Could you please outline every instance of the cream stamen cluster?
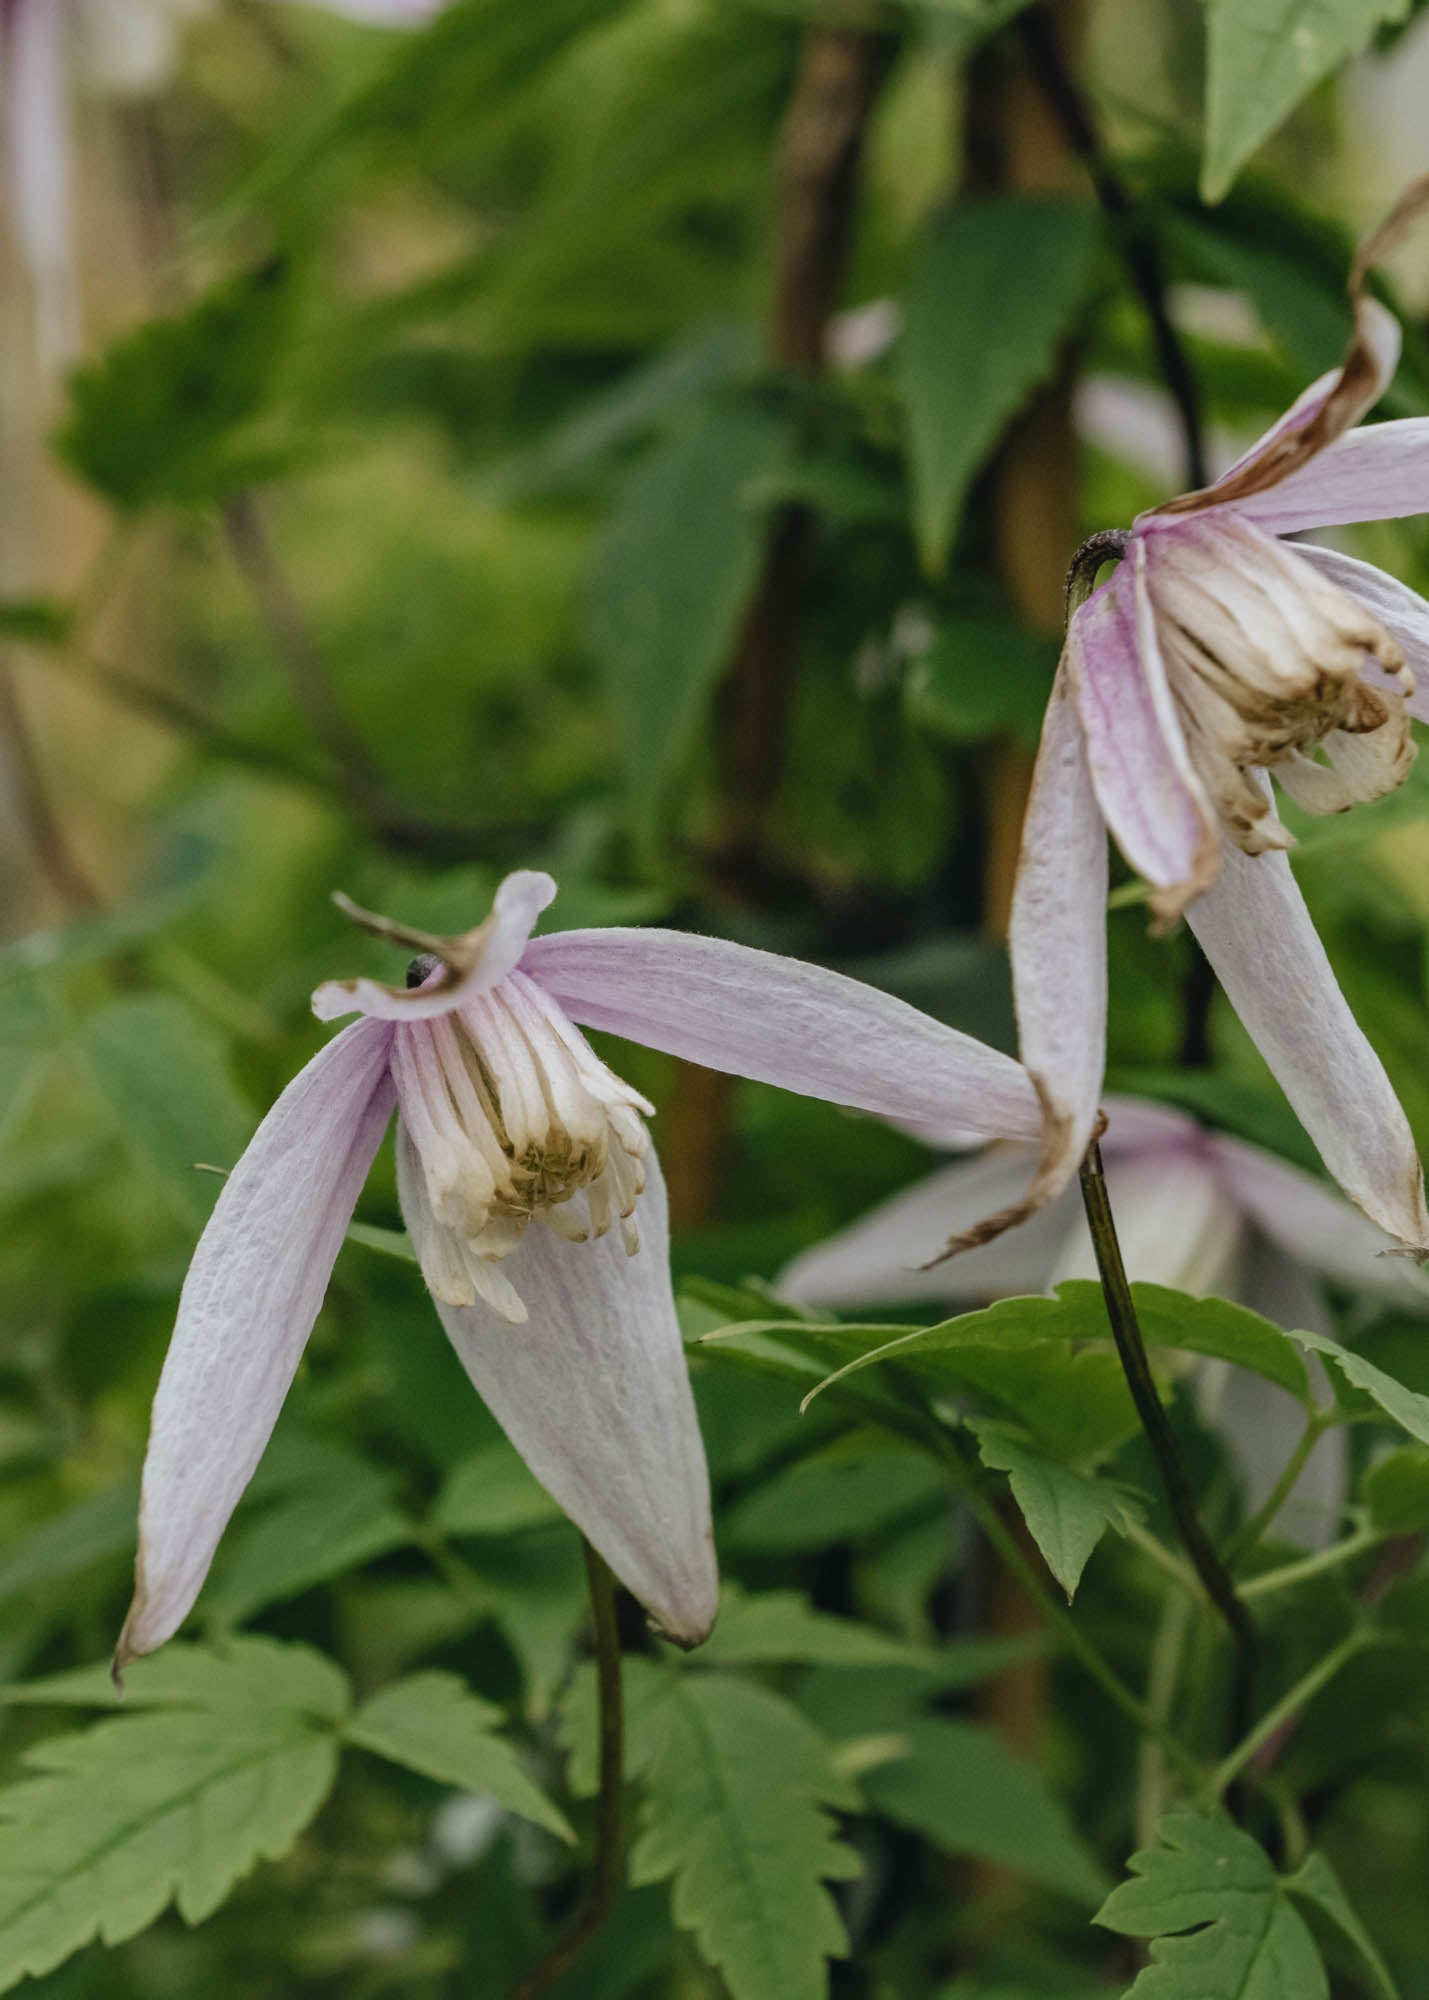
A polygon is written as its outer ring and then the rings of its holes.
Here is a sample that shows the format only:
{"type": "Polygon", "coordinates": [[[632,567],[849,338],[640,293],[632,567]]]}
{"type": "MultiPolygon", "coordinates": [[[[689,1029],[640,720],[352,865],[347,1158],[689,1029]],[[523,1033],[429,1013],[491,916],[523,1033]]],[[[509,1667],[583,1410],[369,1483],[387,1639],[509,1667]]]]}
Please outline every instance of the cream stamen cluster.
{"type": "Polygon", "coordinates": [[[1415,686],[1401,647],[1368,608],[1324,577],[1290,547],[1227,514],[1179,520],[1174,532],[1147,536],[1148,583],[1157,639],[1192,763],[1233,841],[1248,854],[1291,844],[1249,768],[1269,768],[1295,802],[1314,814],[1337,812],[1395,789],[1416,755],[1403,699],[1415,686]],[[1377,668],[1383,684],[1370,686],[1361,676],[1377,668]]]}
{"type": "Polygon", "coordinates": [[[526,1320],[526,1307],[498,1264],[516,1248],[530,1223],[543,1221],[568,1240],[579,1243],[603,1236],[618,1220],[627,1253],[639,1249],[634,1209],[644,1186],[650,1105],[610,1071],[542,987],[518,971],[446,1015],[401,1024],[394,1038],[392,1069],[402,1113],[397,1143],[398,1179],[422,1270],[433,1295],[450,1306],[468,1306],[480,1299],[513,1325],[526,1320]]]}

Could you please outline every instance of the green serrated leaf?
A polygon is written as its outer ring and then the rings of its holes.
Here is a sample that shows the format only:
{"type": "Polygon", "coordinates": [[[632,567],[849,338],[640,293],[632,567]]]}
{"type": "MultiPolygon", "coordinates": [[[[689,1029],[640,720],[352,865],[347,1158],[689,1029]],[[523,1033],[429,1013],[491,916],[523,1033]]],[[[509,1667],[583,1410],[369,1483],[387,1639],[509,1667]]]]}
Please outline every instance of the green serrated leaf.
{"type": "Polygon", "coordinates": [[[1239,169],[1309,92],[1343,61],[1362,50],[1379,24],[1405,18],[1409,0],[1207,0],[1206,142],[1202,178],[1202,199],[1216,203],[1228,191],[1239,169]]]}
{"type": "Polygon", "coordinates": [[[1095,209],[1065,200],[1026,196],[961,202],[933,228],[916,254],[904,304],[904,325],[898,352],[898,376],[907,413],[913,477],[916,537],[924,566],[931,574],[940,571],[955,535],[970,482],[1007,422],[1054,369],[1058,349],[1088,294],[1101,229],[1095,209]]]}
{"type": "MultiPolygon", "coordinates": [[[[1151,1283],[1137,1281],[1131,1288],[1143,1336],[1149,1344],[1219,1359],[1262,1376],[1308,1404],[1310,1397],[1309,1377],[1290,1334],[1248,1307],[1221,1298],[1199,1297],[1151,1283]]],[[[1065,1329],[1068,1338],[1106,1338],[1110,1331],[1100,1286],[1093,1280],[1070,1280],[1057,1286],[1057,1297],[1069,1314],[1065,1329]]]]}
{"type": "Polygon", "coordinates": [[[243,1151],[255,1123],[232,1079],[228,1048],[222,1037],[175,994],[155,993],[120,995],[87,1019],[80,1032],[80,1047],[126,1145],[159,1179],[182,1217],[197,1225],[206,1220],[221,1184],[216,1176],[196,1171],[200,1162],[230,1167],[243,1151]]]}
{"type": "Polygon", "coordinates": [[[344,1724],[345,1739],[445,1784],[495,1798],[500,1805],[570,1842],[575,1838],[567,1819],[528,1777],[512,1745],[496,1732],[502,1711],[477,1697],[455,1674],[430,1669],[392,1684],[366,1700],[344,1724]]]}
{"type": "Polygon", "coordinates": [[[700,1661],[727,1664],[797,1663],[811,1665],[859,1667],[920,1667],[935,1672],[939,1656],[927,1648],[911,1645],[856,1621],[816,1611],[806,1600],[792,1592],[770,1592],[749,1596],[729,1586],[726,1591],[715,1630],[700,1649],[700,1661]]]}
{"type": "Polygon", "coordinates": [[[320,1719],[337,1720],[349,1705],[347,1677],[330,1659],[306,1645],[243,1634],[211,1646],[174,1641],[153,1656],[134,1661],[124,1671],[122,1692],[114,1686],[109,1662],[26,1682],[3,1692],[5,1701],[30,1705],[195,1707],[210,1711],[281,1708],[320,1719]]]}
{"type": "Polygon", "coordinates": [[[560,1510],[514,1450],[502,1439],[495,1439],[458,1465],[445,1482],[432,1513],[432,1525],[444,1535],[498,1535],[549,1524],[561,1518],[560,1510]]]}
{"type": "Polygon", "coordinates": [[[644,457],[627,477],[598,552],[587,595],[585,633],[601,669],[619,727],[633,804],[647,828],[691,750],[701,717],[724,665],[763,556],[764,518],[757,501],[756,483],[772,474],[789,447],[789,426],[776,415],[747,398],[705,407],[644,457]]]}
{"type": "Polygon", "coordinates": [[[172,1899],[187,1923],[202,1922],[257,1860],[286,1853],[331,1789],[337,1766],[336,1737],[312,1718],[276,1704],[226,1712],[221,1727],[210,1712],[190,1710],[108,1719],[33,1748],[24,1760],[33,1773],[0,1793],[0,1991],[29,1974],[46,1972],[96,1936],[112,1946],[149,1925],[172,1899]]]}
{"type": "Polygon", "coordinates": [[[948,1853],[975,1857],[1005,1865],[1031,1881],[1092,1907],[1106,1894],[1106,1877],[1076,1832],[1066,1811],[1036,1770],[1016,1759],[990,1728],[962,1721],[926,1717],[898,1730],[905,1746],[901,1755],[864,1776],[863,1789],[874,1812],[924,1836],[948,1853]]]}
{"type": "Polygon", "coordinates": [[[847,1951],[845,1932],[824,1882],[858,1873],[859,1862],[837,1838],[826,1807],[851,1807],[854,1794],[832,1765],[826,1744],[796,1708],[766,1690],[725,1677],[672,1674],[668,1693],[644,1723],[649,1735],[639,1829],[631,1857],[631,1880],[639,1884],[671,1879],[675,1922],[692,1933],[703,1957],[722,1974],[733,2000],[821,2000],[827,1989],[826,1961],[847,1951]]]}
{"type": "Polygon", "coordinates": [[[1324,1966],[1307,1926],[1287,1898],[1271,1864],[1258,1843],[1223,1816],[1183,1811],[1165,1814],[1157,1826],[1158,1846],[1134,1853],[1128,1864],[1134,1877],[1115,1888],[1094,1921],[1119,1933],[1151,1939],[1151,1962],[1132,1986],[1127,2000],[1328,2000],[1329,1988],[1324,1966]]]}
{"type": "Polygon", "coordinates": [[[1298,1870],[1282,1883],[1286,1891],[1311,1905],[1327,1917],[1364,1961],[1382,2000],[1400,2000],[1399,1989],[1391,1973],[1347,1897],[1329,1861],[1320,1853],[1312,1852],[1298,1870]]]}
{"type": "Polygon", "coordinates": [[[275,258],[247,275],[220,284],[177,317],[149,320],[71,377],[71,410],[56,439],[62,453],[77,471],[118,507],[134,511],[161,502],[192,503],[219,499],[246,481],[255,467],[239,447],[240,433],[259,412],[271,381],[291,303],[288,265],[275,258]]]}
{"type": "Polygon", "coordinates": [[[1396,1423],[1422,1444],[1429,1445],[1429,1395],[1412,1390],[1360,1355],[1346,1348],[1329,1336],[1297,1329],[1293,1336],[1295,1340],[1319,1354],[1332,1364],[1347,1383],[1366,1394],[1396,1423]]]}
{"type": "Polygon", "coordinates": [[[1104,1477],[1091,1477],[1031,1449],[1006,1425],[977,1420],[971,1423],[985,1466],[1008,1474],[1012,1492],[1028,1529],[1053,1574],[1071,1601],[1087,1561],[1108,1527],[1121,1532],[1144,1517],[1141,1505],[1126,1489],[1104,1477]]]}

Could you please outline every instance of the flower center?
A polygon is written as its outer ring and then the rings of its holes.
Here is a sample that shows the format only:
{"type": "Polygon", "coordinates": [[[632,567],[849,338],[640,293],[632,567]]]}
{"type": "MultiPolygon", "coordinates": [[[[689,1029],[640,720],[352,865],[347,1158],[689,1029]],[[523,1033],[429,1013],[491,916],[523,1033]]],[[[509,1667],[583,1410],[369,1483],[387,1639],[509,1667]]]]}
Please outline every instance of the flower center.
{"type": "Polygon", "coordinates": [[[1416,755],[1403,698],[1414,686],[1401,646],[1369,611],[1286,545],[1231,516],[1205,516],[1154,532],[1147,539],[1148,579],[1157,637],[1193,764],[1232,839],[1249,854],[1291,842],[1271,811],[1266,789],[1250,775],[1254,767],[1270,768],[1292,798],[1311,813],[1335,812],[1395,789],[1416,755]]]}
{"type": "Polygon", "coordinates": [[[458,1307],[481,1299],[513,1323],[526,1319],[524,1304],[497,1265],[517,1247],[531,1222],[544,1222],[572,1242],[602,1237],[618,1220],[628,1254],[640,1247],[633,1211],[644,1185],[649,1138],[642,1120],[653,1108],[600,1061],[578,1030],[536,982],[518,971],[446,1015],[400,1025],[394,1037],[392,1064],[402,1115],[398,1141],[399,1193],[426,1280],[436,1299],[458,1307]]]}

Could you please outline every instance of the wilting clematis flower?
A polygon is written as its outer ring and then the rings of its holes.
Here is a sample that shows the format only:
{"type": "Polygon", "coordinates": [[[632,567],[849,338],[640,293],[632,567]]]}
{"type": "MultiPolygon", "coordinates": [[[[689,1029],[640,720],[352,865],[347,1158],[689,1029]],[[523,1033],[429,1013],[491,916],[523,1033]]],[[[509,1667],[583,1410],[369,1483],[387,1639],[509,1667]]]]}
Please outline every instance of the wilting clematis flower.
{"type": "MultiPolygon", "coordinates": [[[[212,0],[0,0],[0,113],[11,224],[34,289],[37,345],[51,362],[71,359],[78,342],[79,324],[72,217],[70,98],[74,83],[111,96],[141,95],[156,90],[171,70],[178,32],[186,20],[207,10],[212,0]]],[[[443,4],[445,0],[311,0],[315,4],[365,22],[396,27],[420,24],[443,4]]]]}
{"type": "Polygon", "coordinates": [[[659,930],[574,931],[531,940],[532,925],[556,893],[549,875],[521,871],[503,881],[488,921],[461,938],[436,939],[345,906],[365,926],[417,953],[405,991],[362,979],[321,986],[312,1004],[323,1020],[359,1013],[284,1090],[226,1183],[194,1255],[156,1397],[143,1483],[135,1598],[118,1645],[118,1662],[156,1648],[176,1630],[196,1598],[226,1524],[260,1458],[296,1370],[366,1174],[395,1106],[399,1200],[438,1314],[467,1373],[537,1477],[674,1640],[697,1643],[713,1623],[717,1590],[706,1468],[673,1307],[663,1181],[644,1121],[651,1108],[595,1056],[575,1021],[726,1071],[897,1119],[936,1118],[982,1134],[1036,1139],[1041,1117],[1021,1065],[890,997],[836,973],[716,939],[659,930]]]}
{"type": "MultiPolygon", "coordinates": [[[[1143,1100],[1111,1096],[1104,1100],[1110,1123],[1100,1145],[1130,1278],[1239,1300],[1287,1329],[1334,1332],[1320,1279],[1357,1294],[1429,1312],[1429,1280],[1402,1259],[1386,1255],[1387,1240],[1371,1223],[1314,1177],[1254,1146],[1204,1128],[1180,1110],[1143,1100]]],[[[1009,1296],[1050,1291],[1064,1279],[1098,1275],[1078,1190],[1069,1188],[1019,1229],[933,1268],[922,1268],[945,1234],[1012,1200],[1024,1185],[1036,1149],[1006,1144],[944,1166],[788,1264],[777,1288],[798,1303],[835,1310],[926,1301],[961,1309],[1009,1296]]],[[[1202,1364],[1202,1399],[1232,1448],[1252,1511],[1264,1500],[1299,1438],[1304,1412],[1291,1396],[1251,1373],[1202,1364]]],[[[1298,1508],[1289,1525],[1298,1538],[1316,1543],[1334,1529],[1343,1483],[1343,1438],[1334,1432],[1321,1441],[1296,1488],[1298,1508]]],[[[964,1151],[969,1136],[954,1129],[943,1140],[950,1150],[964,1151]]],[[[924,1125],[917,1134],[935,1146],[943,1135],[924,1125]]]]}
{"type": "Polygon", "coordinates": [[[1388,383],[1400,346],[1396,322],[1363,288],[1367,266],[1429,199],[1429,183],[1418,185],[1360,255],[1352,281],[1356,328],[1343,364],[1311,387],[1252,450],[1211,487],[1176,499],[1136,520],[1114,574],[1074,612],[1047,714],[1026,820],[1011,922],[1011,949],[1022,1052],[1047,1111],[1043,1157],[1028,1193],[948,1246],[963,1249],[1022,1219],[1066,1186],[1093,1132],[1105,1064],[1107,831],[1146,883],[1161,926],[1184,914],[1216,974],[1334,1176],[1355,1202],[1403,1248],[1429,1255],[1429,1215],[1410,1129],[1381,1066],[1348,1011],[1289,868],[1268,774],[1310,811],[1336,811],[1397,786],[1413,758],[1408,717],[1429,718],[1429,605],[1391,577],[1350,557],[1277,539],[1300,529],[1429,511],[1429,419],[1351,428],[1388,383]]]}

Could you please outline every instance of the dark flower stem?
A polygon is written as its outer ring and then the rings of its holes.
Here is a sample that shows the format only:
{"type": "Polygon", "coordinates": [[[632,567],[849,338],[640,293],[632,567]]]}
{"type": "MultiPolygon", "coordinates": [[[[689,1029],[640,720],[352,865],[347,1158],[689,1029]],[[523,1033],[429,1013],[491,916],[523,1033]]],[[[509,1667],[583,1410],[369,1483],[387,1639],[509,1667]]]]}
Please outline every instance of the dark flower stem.
{"type": "Polygon", "coordinates": [[[613,1577],[606,1563],[587,1542],[584,1546],[593,1624],[599,1695],[599,1784],[594,1872],[585,1897],[569,1927],[541,1961],[511,1991],[510,2000],[534,2000],[547,1993],[579,1961],[608,1917],[622,1879],[623,1755],[622,1662],[613,1577]]]}
{"type": "Polygon", "coordinates": [[[1200,1520],[1191,1483],[1154,1382],[1120,1249],[1098,1144],[1095,1139],[1088,1149],[1080,1173],[1082,1194],[1108,1316],[1121,1363],[1137,1413],[1157,1463],[1178,1533],[1207,1594],[1229,1629],[1237,1653],[1231,1706],[1233,1736],[1239,1740],[1249,1728],[1258,1642],[1255,1624],[1200,1520]]]}

